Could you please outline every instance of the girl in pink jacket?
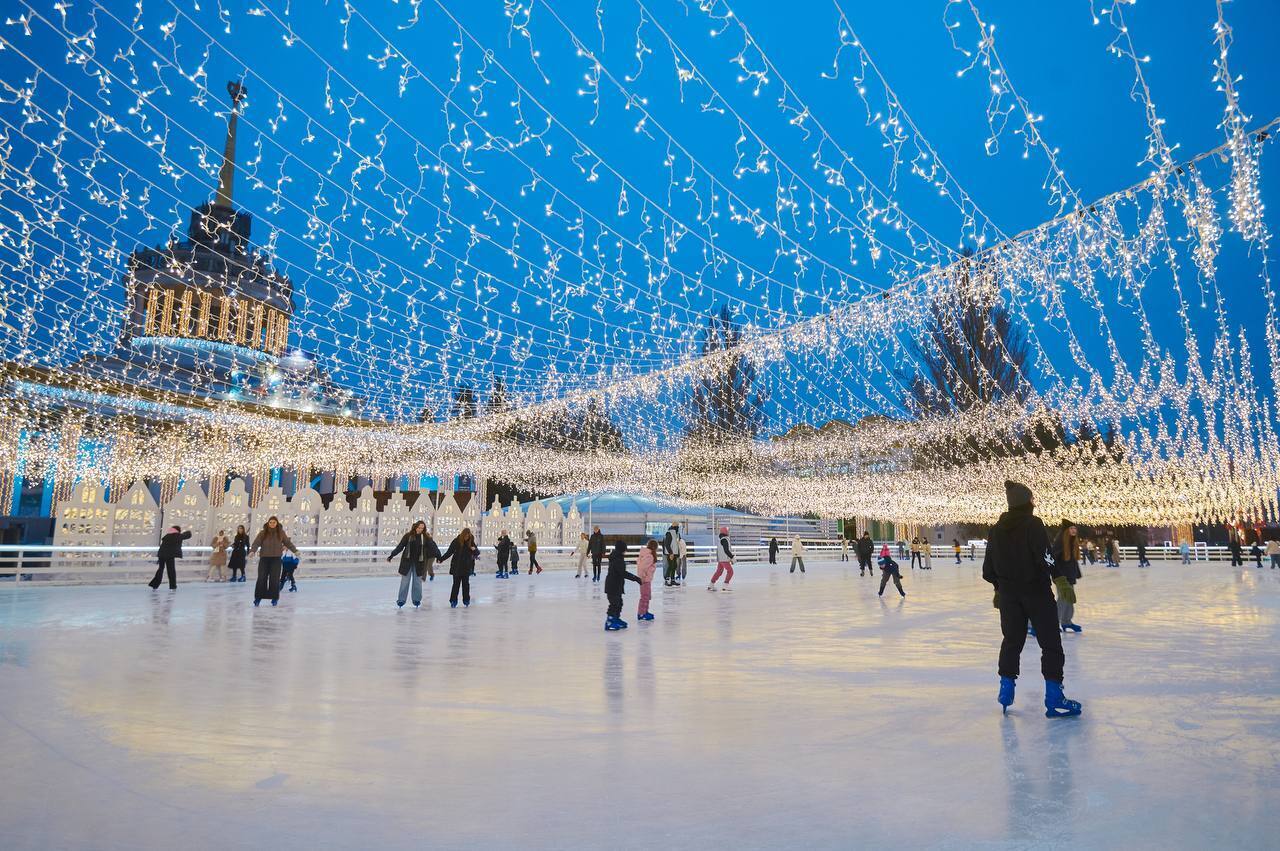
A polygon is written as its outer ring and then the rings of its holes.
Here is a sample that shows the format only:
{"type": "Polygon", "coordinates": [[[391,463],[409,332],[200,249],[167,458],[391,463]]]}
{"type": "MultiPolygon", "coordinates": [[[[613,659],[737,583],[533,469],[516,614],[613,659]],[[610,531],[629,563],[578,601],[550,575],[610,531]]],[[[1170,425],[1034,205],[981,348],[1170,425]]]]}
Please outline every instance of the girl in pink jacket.
{"type": "Polygon", "coordinates": [[[656,570],[656,557],[658,546],[657,540],[650,540],[638,553],[636,565],[636,572],[640,580],[640,589],[637,619],[650,621],[654,620],[654,615],[648,610],[651,597],[651,583],[656,570]]]}

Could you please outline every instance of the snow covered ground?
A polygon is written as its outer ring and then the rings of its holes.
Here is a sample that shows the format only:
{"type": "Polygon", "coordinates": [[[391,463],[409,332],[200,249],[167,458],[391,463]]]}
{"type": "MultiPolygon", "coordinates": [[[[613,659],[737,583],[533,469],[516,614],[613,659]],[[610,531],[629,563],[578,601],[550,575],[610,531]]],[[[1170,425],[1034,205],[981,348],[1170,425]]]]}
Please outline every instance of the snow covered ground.
{"type": "Polygon", "coordinates": [[[949,565],[943,557],[931,572],[905,570],[906,602],[839,563],[813,563],[805,576],[759,565],[741,568],[734,593],[707,593],[705,570],[686,589],[655,588],[655,622],[634,620],[635,586],[628,584],[626,632],[604,633],[602,589],[562,571],[500,582],[481,575],[471,609],[449,610],[446,579],[431,583],[422,611],[393,607],[398,578],[306,581],[276,609],[251,607],[252,585],[185,584],[175,592],[137,587],[0,587],[0,845],[7,849],[340,848],[1096,848],[1275,848],[1280,818],[1280,571],[1207,566],[1086,567],[1076,615],[1085,633],[1067,636],[1067,694],[1084,702],[1083,718],[1045,720],[1034,640],[1025,651],[1018,701],[1006,719],[995,702],[998,623],[975,564],[949,565]]]}

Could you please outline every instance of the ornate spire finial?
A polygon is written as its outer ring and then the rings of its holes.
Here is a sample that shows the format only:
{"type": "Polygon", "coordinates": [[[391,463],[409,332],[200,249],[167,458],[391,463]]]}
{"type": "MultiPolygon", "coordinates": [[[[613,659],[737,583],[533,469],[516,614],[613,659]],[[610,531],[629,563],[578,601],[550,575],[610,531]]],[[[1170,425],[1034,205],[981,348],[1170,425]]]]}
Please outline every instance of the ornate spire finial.
{"type": "Polygon", "coordinates": [[[239,81],[229,81],[226,86],[232,102],[232,106],[229,118],[222,162],[219,174],[219,180],[215,202],[216,206],[233,209],[233,196],[237,123],[240,102],[247,94],[247,88],[239,81]]]}

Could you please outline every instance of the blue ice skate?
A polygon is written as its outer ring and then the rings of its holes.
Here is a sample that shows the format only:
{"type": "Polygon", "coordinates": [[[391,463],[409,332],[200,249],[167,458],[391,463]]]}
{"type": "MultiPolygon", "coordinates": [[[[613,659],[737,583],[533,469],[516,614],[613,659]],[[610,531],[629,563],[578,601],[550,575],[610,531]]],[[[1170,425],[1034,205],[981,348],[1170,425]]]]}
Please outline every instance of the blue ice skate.
{"type": "Polygon", "coordinates": [[[618,629],[624,629],[628,628],[628,622],[624,621],[619,618],[614,619],[618,629]]]}
{"type": "Polygon", "coordinates": [[[458,604],[456,600],[454,600],[450,602],[451,609],[452,608],[456,608],[458,604]]]}
{"type": "Polygon", "coordinates": [[[1002,707],[1002,713],[1007,715],[1007,708],[1014,703],[1016,681],[1010,677],[1002,676],[1000,679],[1000,685],[998,697],[998,701],[1002,707]]]}
{"type": "Polygon", "coordinates": [[[655,619],[655,616],[650,612],[638,616],[638,619],[641,620],[651,621],[655,619]]]}
{"type": "Polygon", "coordinates": [[[1078,716],[1083,710],[1080,702],[1068,699],[1064,695],[1061,682],[1046,680],[1045,685],[1045,696],[1046,718],[1078,716]]]}
{"type": "Polygon", "coordinates": [[[604,628],[607,631],[614,631],[624,628],[619,624],[621,623],[618,619],[611,616],[606,616],[604,628]]]}
{"type": "Polygon", "coordinates": [[[1064,625],[1062,627],[1063,632],[1071,631],[1077,633],[1082,633],[1082,627],[1072,622],[1064,625]]]}

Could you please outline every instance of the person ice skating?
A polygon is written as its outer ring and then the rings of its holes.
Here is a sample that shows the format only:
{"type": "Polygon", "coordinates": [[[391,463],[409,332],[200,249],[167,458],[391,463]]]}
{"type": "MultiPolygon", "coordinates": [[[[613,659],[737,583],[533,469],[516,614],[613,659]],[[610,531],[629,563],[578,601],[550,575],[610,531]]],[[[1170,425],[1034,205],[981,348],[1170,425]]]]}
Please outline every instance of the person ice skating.
{"type": "Polygon", "coordinates": [[[654,620],[654,616],[650,611],[652,581],[656,571],[658,544],[656,540],[650,539],[640,551],[637,558],[636,573],[640,581],[640,593],[637,614],[637,620],[648,621],[654,620]]]}
{"type": "Polygon", "coordinates": [[[1190,564],[1190,547],[1188,542],[1184,537],[1179,546],[1179,550],[1181,558],[1181,562],[1184,566],[1190,564]]]}
{"type": "Polygon", "coordinates": [[[183,558],[182,541],[190,539],[192,534],[190,530],[184,532],[177,526],[171,526],[162,537],[157,552],[158,567],[153,579],[148,585],[154,590],[158,589],[166,571],[170,590],[176,590],[176,571],[175,560],[183,558]]]}
{"type": "Polygon", "coordinates": [[[581,532],[576,546],[575,553],[577,564],[577,571],[574,578],[585,578],[588,576],[586,568],[586,561],[589,556],[589,537],[585,532],[581,532]]]}
{"type": "Polygon", "coordinates": [[[536,535],[533,530],[526,531],[526,546],[529,558],[529,574],[532,575],[536,571],[539,575],[543,570],[536,557],[537,545],[536,535]]]}
{"type": "Polygon", "coordinates": [[[1256,568],[1261,569],[1262,567],[1262,560],[1263,550],[1256,541],[1251,545],[1250,554],[1255,561],[1256,568]]]}
{"type": "Polygon", "coordinates": [[[1074,585],[1082,576],[1080,565],[1080,546],[1077,527],[1067,520],[1063,520],[1055,557],[1057,573],[1053,580],[1057,595],[1058,621],[1062,631],[1082,632],[1082,628],[1073,622],[1074,606],[1077,601],[1074,585]]]}
{"type": "Polygon", "coordinates": [[[401,578],[397,600],[397,607],[403,607],[411,594],[414,607],[419,607],[422,600],[422,584],[426,571],[426,564],[429,557],[440,558],[439,548],[427,533],[425,521],[417,520],[387,557],[387,561],[391,562],[396,555],[400,555],[400,562],[398,572],[401,578]]]}
{"type": "Polygon", "coordinates": [[[266,522],[250,546],[249,554],[259,553],[258,571],[255,588],[254,605],[258,607],[262,599],[270,599],[272,606],[278,605],[283,552],[287,549],[298,556],[299,552],[285,532],[278,518],[273,515],[266,522]]]}
{"type": "Polygon", "coordinates": [[[1094,541],[1090,540],[1085,542],[1083,552],[1085,557],[1090,565],[1092,565],[1096,562],[1095,547],[1094,541]]]}
{"type": "Polygon", "coordinates": [[[226,535],[225,530],[219,530],[211,542],[212,551],[209,560],[209,570],[206,576],[206,582],[213,581],[221,582],[225,580],[225,567],[227,563],[227,550],[232,540],[226,535]],[[216,572],[217,580],[214,578],[216,572]]]}
{"type": "Polygon", "coordinates": [[[1229,541],[1228,546],[1231,557],[1231,566],[1243,566],[1242,549],[1242,543],[1238,534],[1234,531],[1228,531],[1229,541]]]}
{"type": "Polygon", "coordinates": [[[848,547],[848,539],[842,532],[840,539],[840,558],[841,562],[849,562],[848,547]]]}
{"type": "Polygon", "coordinates": [[[806,548],[798,535],[792,539],[791,546],[791,563],[789,572],[794,573],[798,564],[801,574],[805,572],[804,560],[803,559],[806,552],[806,548]]]}
{"type": "Polygon", "coordinates": [[[1139,567],[1150,567],[1150,562],[1147,556],[1147,544],[1144,537],[1140,537],[1136,545],[1139,567]]]}
{"type": "Polygon", "coordinates": [[[687,583],[688,565],[688,556],[689,544],[687,540],[681,536],[676,543],[676,552],[678,563],[678,576],[681,584],[687,583]]]}
{"type": "Polygon", "coordinates": [[[1275,569],[1280,566],[1280,542],[1273,537],[1266,542],[1266,553],[1269,558],[1271,569],[1275,569]]]}
{"type": "Polygon", "coordinates": [[[281,560],[282,573],[280,586],[283,590],[287,582],[290,592],[297,592],[296,573],[299,564],[299,560],[297,556],[290,553],[283,553],[281,560]]]}
{"type": "Polygon", "coordinates": [[[470,528],[464,528],[438,560],[442,563],[447,560],[451,560],[450,571],[452,578],[452,586],[450,594],[450,604],[453,609],[457,607],[460,589],[464,606],[470,607],[470,586],[469,582],[479,551],[470,528]]]}
{"type": "Polygon", "coordinates": [[[872,565],[872,560],[874,544],[868,531],[864,531],[862,535],[857,541],[856,550],[858,556],[860,572],[860,576],[865,574],[874,576],[874,569],[872,565]]]}
{"type": "Polygon", "coordinates": [[[881,552],[879,563],[882,575],[878,594],[881,598],[888,583],[891,578],[903,599],[906,595],[901,582],[900,566],[891,556],[887,544],[881,552]]]}
{"type": "Polygon", "coordinates": [[[606,632],[627,628],[628,624],[620,619],[623,603],[624,581],[629,580],[641,583],[640,578],[626,569],[626,560],[627,544],[623,541],[619,541],[609,556],[608,570],[604,582],[604,588],[608,603],[605,627],[606,632]]]}
{"type": "Polygon", "coordinates": [[[677,523],[672,523],[665,534],[662,547],[665,560],[664,571],[664,586],[673,587],[679,585],[679,565],[678,542],[681,537],[677,523]]]}
{"type": "Polygon", "coordinates": [[[1034,505],[1031,491],[1020,483],[1005,481],[1008,508],[990,530],[982,569],[983,578],[995,588],[993,604],[999,611],[1003,638],[999,656],[1000,686],[998,700],[1005,712],[1013,702],[1021,652],[1026,641],[1029,620],[1042,653],[1041,665],[1045,684],[1046,718],[1081,714],[1081,703],[1066,698],[1063,693],[1063,671],[1065,660],[1059,628],[1056,602],[1050,591],[1052,569],[1045,559],[1050,543],[1043,522],[1033,514],[1034,505]]]}
{"type": "Polygon", "coordinates": [[[508,578],[509,563],[513,545],[512,541],[507,530],[503,529],[495,545],[495,551],[497,566],[496,579],[508,578]]]}
{"type": "Polygon", "coordinates": [[[605,541],[599,526],[595,526],[589,540],[589,548],[592,565],[593,577],[593,582],[599,582],[601,579],[602,563],[605,556],[605,541]]]}
{"type": "Polygon", "coordinates": [[[229,561],[230,577],[230,582],[244,582],[247,556],[251,541],[244,525],[239,525],[233,539],[229,561]],[[238,570],[241,577],[237,580],[236,576],[238,570]]]}
{"type": "Polygon", "coordinates": [[[921,546],[918,538],[913,538],[910,545],[910,557],[911,555],[910,567],[914,570],[918,562],[923,569],[923,562],[921,546]]]}
{"type": "Polygon", "coordinates": [[[956,564],[962,564],[961,553],[961,545],[958,539],[953,539],[953,550],[956,564]]]}
{"type": "Polygon", "coordinates": [[[928,570],[932,570],[932,545],[926,540],[922,540],[921,547],[924,561],[923,565],[923,569],[928,570]]]}
{"type": "Polygon", "coordinates": [[[779,549],[779,545],[776,537],[771,537],[768,547],[769,564],[777,565],[777,556],[779,549]]]}
{"type": "Polygon", "coordinates": [[[729,531],[727,527],[720,527],[716,550],[717,567],[708,586],[708,590],[715,591],[717,582],[723,573],[725,577],[723,591],[730,591],[730,584],[734,574],[733,565],[735,558],[730,546],[729,531]]]}
{"type": "Polygon", "coordinates": [[[511,544],[509,555],[509,567],[508,578],[518,578],[519,574],[519,563],[520,559],[519,552],[519,548],[517,543],[514,539],[511,544]]]}

